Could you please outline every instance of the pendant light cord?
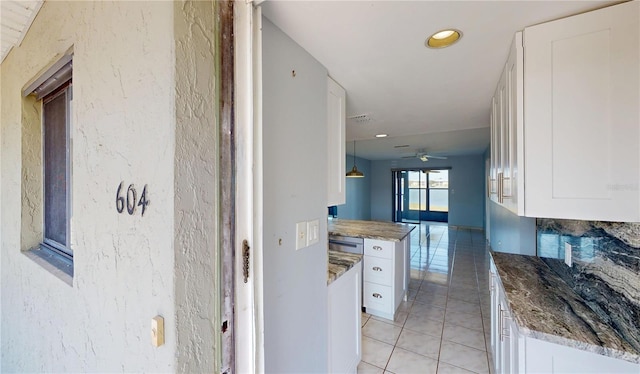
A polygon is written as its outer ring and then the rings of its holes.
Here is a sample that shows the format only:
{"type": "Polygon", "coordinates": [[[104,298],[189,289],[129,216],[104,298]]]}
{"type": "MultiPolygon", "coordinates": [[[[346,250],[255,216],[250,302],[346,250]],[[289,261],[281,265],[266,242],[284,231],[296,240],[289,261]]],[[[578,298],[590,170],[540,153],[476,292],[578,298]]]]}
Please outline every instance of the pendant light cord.
{"type": "Polygon", "coordinates": [[[354,157],[353,155],[354,159],[354,166],[356,166],[356,142],[354,139],[354,157]]]}

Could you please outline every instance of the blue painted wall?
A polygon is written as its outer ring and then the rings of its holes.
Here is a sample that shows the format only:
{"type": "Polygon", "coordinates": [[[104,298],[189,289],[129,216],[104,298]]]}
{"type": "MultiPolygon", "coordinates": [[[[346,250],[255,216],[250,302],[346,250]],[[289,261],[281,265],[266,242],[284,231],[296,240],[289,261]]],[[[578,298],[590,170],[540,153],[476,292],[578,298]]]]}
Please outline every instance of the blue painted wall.
{"type": "MultiPolygon", "coordinates": [[[[490,200],[486,202],[489,212],[489,231],[487,239],[489,240],[491,247],[494,251],[528,255],[536,255],[536,219],[528,217],[521,217],[513,213],[507,209],[490,200]]],[[[486,159],[490,157],[488,149],[482,158],[486,159]]],[[[487,195],[486,188],[486,182],[483,187],[485,199],[487,195]]],[[[485,170],[486,176],[490,171],[485,170]]]]}
{"type": "Polygon", "coordinates": [[[392,168],[441,167],[450,167],[449,224],[451,225],[484,229],[484,183],[484,155],[472,155],[470,156],[454,156],[444,160],[438,160],[432,159],[427,162],[423,162],[418,159],[410,159],[394,161],[371,161],[371,219],[376,220],[391,221],[393,217],[392,180],[392,168]]]}
{"type": "MultiPolygon", "coordinates": [[[[356,164],[359,170],[363,172],[365,176],[364,178],[346,178],[346,203],[337,207],[338,212],[337,217],[343,219],[371,220],[371,161],[362,158],[356,157],[356,164]]],[[[354,161],[353,156],[346,154],[346,170],[349,171],[352,169],[354,161]]]]}

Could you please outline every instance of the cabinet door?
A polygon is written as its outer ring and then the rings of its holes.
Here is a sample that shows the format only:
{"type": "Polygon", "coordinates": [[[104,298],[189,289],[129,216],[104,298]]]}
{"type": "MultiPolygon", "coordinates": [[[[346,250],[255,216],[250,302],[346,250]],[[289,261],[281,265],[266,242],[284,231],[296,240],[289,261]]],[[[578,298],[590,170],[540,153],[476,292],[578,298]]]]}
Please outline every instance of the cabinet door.
{"type": "Polygon", "coordinates": [[[394,274],[394,265],[391,259],[387,259],[370,256],[364,256],[364,279],[368,282],[376,283],[382,285],[391,286],[394,274]]]}
{"type": "Polygon", "coordinates": [[[493,174],[491,177],[491,201],[499,202],[500,188],[498,182],[502,168],[502,131],[500,93],[500,87],[499,84],[491,103],[491,111],[492,115],[491,128],[493,129],[491,143],[491,149],[492,153],[491,160],[493,174]]]}
{"type": "Polygon", "coordinates": [[[364,238],[364,256],[370,256],[389,259],[393,259],[395,250],[395,242],[373,239],[364,238]]]}
{"type": "Polygon", "coordinates": [[[328,168],[327,172],[328,194],[327,198],[328,200],[327,206],[340,205],[346,203],[345,180],[345,149],[346,143],[345,134],[346,112],[345,105],[346,95],[345,90],[334,81],[328,77],[328,97],[327,128],[328,132],[327,145],[328,168]]]}
{"type": "Polygon", "coordinates": [[[639,56],[640,34],[639,22],[640,2],[630,2],[526,28],[524,32],[524,95],[525,184],[525,212],[526,216],[591,220],[620,221],[640,221],[639,181],[640,157],[638,142],[640,138],[640,60],[639,56]]]}
{"type": "Polygon", "coordinates": [[[495,272],[495,266],[491,260],[490,281],[491,311],[491,359],[492,357],[491,363],[493,367],[493,372],[499,372],[498,369],[499,364],[498,361],[498,334],[499,330],[498,329],[499,309],[498,304],[499,304],[497,288],[497,276],[495,272]]]}
{"type": "Polygon", "coordinates": [[[498,143],[497,139],[496,118],[496,110],[495,97],[493,97],[491,101],[490,126],[490,164],[487,190],[488,188],[488,197],[493,201],[497,201],[496,185],[497,171],[497,151],[498,143]]]}
{"type": "Polygon", "coordinates": [[[502,200],[505,207],[517,215],[524,215],[524,191],[523,168],[520,161],[524,159],[523,146],[523,67],[522,33],[518,32],[514,37],[504,72],[506,96],[506,132],[505,137],[506,143],[505,152],[506,166],[503,171],[502,186],[502,200]]]}
{"type": "Polygon", "coordinates": [[[496,94],[498,103],[498,111],[499,145],[498,149],[499,153],[498,158],[498,176],[497,181],[498,202],[503,205],[504,202],[504,178],[509,175],[510,171],[508,147],[509,133],[509,128],[507,118],[507,96],[506,73],[506,64],[500,78],[496,94]]]}
{"type": "Polygon", "coordinates": [[[361,308],[360,304],[361,296],[361,268],[358,264],[328,286],[329,330],[329,371],[333,373],[355,373],[361,358],[361,308]]]}
{"type": "Polygon", "coordinates": [[[499,319],[498,324],[499,332],[498,336],[499,366],[496,370],[501,373],[511,373],[511,338],[509,334],[510,316],[506,297],[503,290],[499,288],[499,319]]]}
{"type": "Polygon", "coordinates": [[[525,369],[525,373],[606,373],[610,374],[617,373],[636,373],[640,372],[640,364],[613,358],[595,353],[586,351],[571,347],[531,338],[526,336],[525,341],[526,352],[525,369]]]}

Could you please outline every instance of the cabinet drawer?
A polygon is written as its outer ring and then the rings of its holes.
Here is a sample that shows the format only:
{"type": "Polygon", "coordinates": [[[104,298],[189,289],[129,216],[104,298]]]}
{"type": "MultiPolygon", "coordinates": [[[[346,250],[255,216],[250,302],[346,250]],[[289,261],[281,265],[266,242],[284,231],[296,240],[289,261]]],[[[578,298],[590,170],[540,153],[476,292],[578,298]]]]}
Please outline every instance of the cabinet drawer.
{"type": "Polygon", "coordinates": [[[364,239],[364,252],[365,256],[372,256],[382,258],[392,259],[395,246],[394,243],[395,242],[370,239],[364,239]]]}
{"type": "Polygon", "coordinates": [[[393,313],[393,293],[390,286],[385,286],[369,282],[364,282],[364,307],[388,313],[393,313]]]}
{"type": "Polygon", "coordinates": [[[394,268],[391,260],[387,259],[369,256],[364,256],[364,281],[376,283],[382,285],[391,286],[394,268]]]}

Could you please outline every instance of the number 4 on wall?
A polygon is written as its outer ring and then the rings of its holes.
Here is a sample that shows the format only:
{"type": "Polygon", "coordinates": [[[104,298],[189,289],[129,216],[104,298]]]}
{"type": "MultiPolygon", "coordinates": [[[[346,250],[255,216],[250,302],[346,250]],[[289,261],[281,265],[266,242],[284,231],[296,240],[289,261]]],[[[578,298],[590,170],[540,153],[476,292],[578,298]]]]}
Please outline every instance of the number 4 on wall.
{"type": "Polygon", "coordinates": [[[137,197],[137,193],[135,188],[133,184],[130,184],[126,191],[126,195],[122,197],[122,189],[124,181],[119,184],[116,195],[116,209],[118,213],[124,213],[125,207],[130,216],[134,214],[137,206],[142,206],[142,215],[143,217],[147,206],[151,202],[147,197],[147,185],[144,186],[142,193],[138,202],[137,197]]]}

